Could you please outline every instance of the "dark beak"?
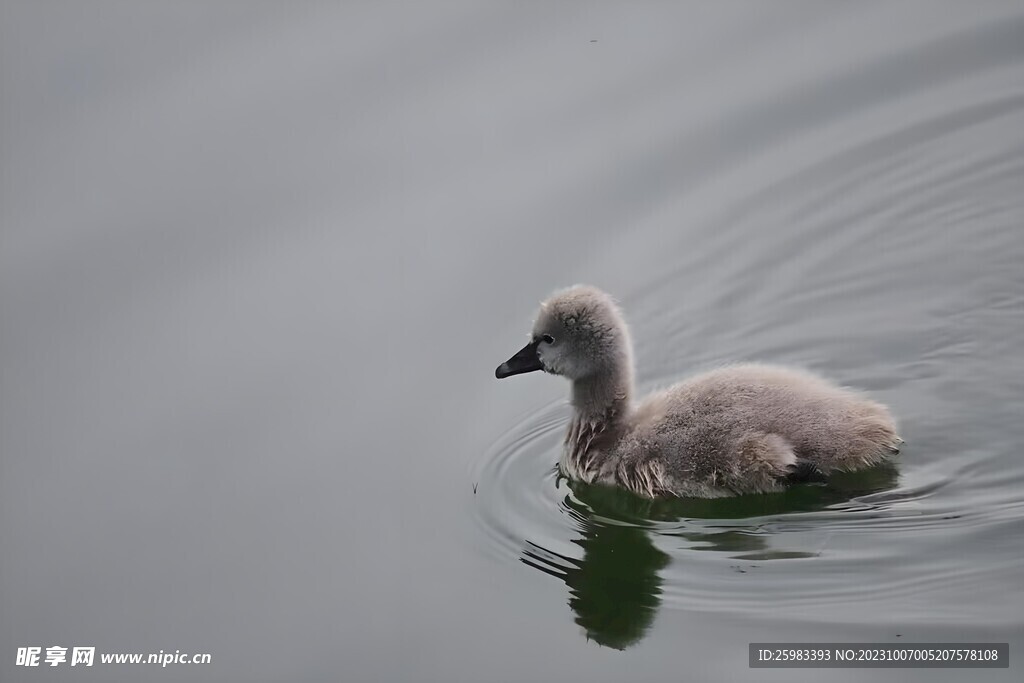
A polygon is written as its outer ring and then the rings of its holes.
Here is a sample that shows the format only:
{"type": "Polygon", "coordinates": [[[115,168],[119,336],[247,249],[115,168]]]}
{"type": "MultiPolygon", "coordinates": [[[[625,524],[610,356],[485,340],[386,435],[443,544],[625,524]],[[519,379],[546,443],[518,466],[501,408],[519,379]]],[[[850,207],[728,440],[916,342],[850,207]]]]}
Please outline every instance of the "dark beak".
{"type": "Polygon", "coordinates": [[[538,356],[537,351],[540,341],[536,340],[527,345],[507,361],[498,366],[495,372],[495,376],[499,379],[543,369],[543,365],[538,356]]]}

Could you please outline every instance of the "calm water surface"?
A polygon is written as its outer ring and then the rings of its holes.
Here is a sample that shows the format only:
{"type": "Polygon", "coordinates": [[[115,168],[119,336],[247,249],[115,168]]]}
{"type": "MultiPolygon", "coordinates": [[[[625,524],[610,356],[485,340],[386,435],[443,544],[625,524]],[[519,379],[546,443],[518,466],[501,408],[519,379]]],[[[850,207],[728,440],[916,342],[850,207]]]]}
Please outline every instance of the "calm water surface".
{"type": "MultiPolygon", "coordinates": [[[[211,652],[211,666],[75,668],[75,681],[439,681],[894,680],[894,670],[748,670],[749,641],[1009,641],[1014,660],[1024,653],[1024,13],[1021,2],[568,3],[482,7],[474,3],[217,3],[211,6],[4,2],[0,7],[0,615],[0,680],[70,680],[64,669],[17,670],[17,646],[95,646],[102,652],[211,652]],[[537,302],[556,287],[587,281],[617,294],[634,332],[640,389],[647,391],[722,362],[752,359],[801,365],[870,392],[897,414],[907,446],[895,464],[774,495],[711,501],[652,501],[559,480],[554,469],[568,410],[564,382],[538,374],[497,383],[492,369],[522,344],[537,302]]],[[[963,671],[899,670],[899,680],[963,681],[963,671]]],[[[1020,680],[1018,667],[979,675],[982,680],[1020,680]]]]}

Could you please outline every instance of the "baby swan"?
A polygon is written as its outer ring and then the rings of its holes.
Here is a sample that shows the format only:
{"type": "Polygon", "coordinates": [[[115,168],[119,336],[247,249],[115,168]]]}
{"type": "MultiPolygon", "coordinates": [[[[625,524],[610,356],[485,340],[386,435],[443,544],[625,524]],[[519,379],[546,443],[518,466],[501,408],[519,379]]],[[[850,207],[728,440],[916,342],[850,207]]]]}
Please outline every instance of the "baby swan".
{"type": "Polygon", "coordinates": [[[573,416],[568,428],[560,466],[567,478],[620,486],[644,496],[718,497],[744,493],[780,491],[786,483],[836,471],[870,466],[897,452],[901,443],[892,416],[884,406],[805,371],[760,364],[732,365],[700,374],[632,403],[633,365],[630,335],[618,307],[607,294],[591,286],[577,286],[557,292],[542,304],[533,327],[531,342],[495,370],[497,379],[539,370],[571,379],[573,416]]]}

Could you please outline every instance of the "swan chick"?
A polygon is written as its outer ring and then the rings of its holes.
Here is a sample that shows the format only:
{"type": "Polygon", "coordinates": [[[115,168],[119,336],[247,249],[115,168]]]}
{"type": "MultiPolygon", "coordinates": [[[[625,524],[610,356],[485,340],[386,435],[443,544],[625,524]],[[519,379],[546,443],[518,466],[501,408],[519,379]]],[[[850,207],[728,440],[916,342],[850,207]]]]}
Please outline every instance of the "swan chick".
{"type": "Polygon", "coordinates": [[[498,379],[540,370],[567,378],[571,383],[572,418],[567,429],[559,469],[570,479],[623,487],[643,496],[713,497],[780,491],[789,483],[823,478],[830,472],[852,470],[877,464],[898,451],[902,443],[889,409],[856,391],[838,386],[806,370],[756,363],[735,364],[701,373],[633,402],[633,345],[620,309],[609,295],[593,286],[579,285],[556,292],[542,303],[534,322],[530,342],[494,371],[498,379]]]}

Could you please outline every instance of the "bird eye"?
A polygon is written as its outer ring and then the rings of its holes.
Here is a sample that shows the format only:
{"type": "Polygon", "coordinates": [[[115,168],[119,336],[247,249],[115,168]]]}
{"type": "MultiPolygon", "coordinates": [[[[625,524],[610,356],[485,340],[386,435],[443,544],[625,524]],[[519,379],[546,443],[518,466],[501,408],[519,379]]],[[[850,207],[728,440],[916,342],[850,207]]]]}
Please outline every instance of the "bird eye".
{"type": "Polygon", "coordinates": [[[547,343],[550,344],[554,343],[554,339],[551,335],[547,334],[543,335],[542,336],[542,340],[547,343]]]}

